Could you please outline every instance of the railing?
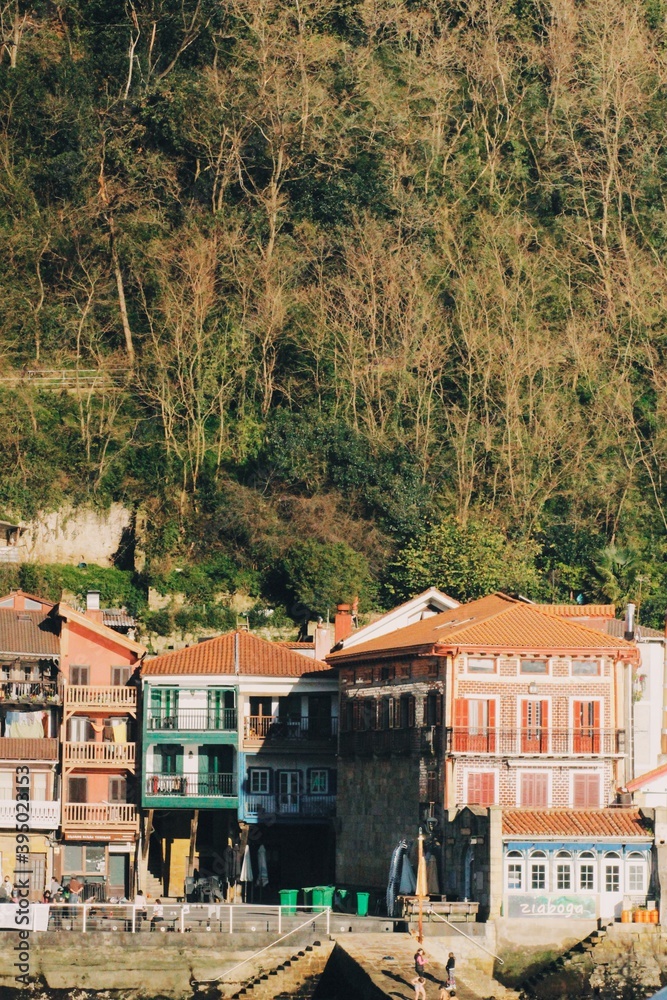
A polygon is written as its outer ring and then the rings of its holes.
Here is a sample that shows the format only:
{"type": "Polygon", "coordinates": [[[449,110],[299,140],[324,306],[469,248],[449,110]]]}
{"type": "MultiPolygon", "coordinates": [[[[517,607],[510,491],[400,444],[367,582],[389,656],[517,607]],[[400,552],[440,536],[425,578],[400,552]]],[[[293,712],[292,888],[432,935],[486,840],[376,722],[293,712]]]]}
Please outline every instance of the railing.
{"type": "Polygon", "coordinates": [[[248,815],[255,815],[259,817],[277,816],[316,817],[330,817],[335,815],[336,796],[331,795],[278,794],[246,794],[245,799],[245,810],[248,815]]]}
{"type": "Polygon", "coordinates": [[[49,679],[32,681],[8,678],[0,681],[0,700],[4,702],[24,702],[38,704],[44,704],[49,703],[60,704],[60,695],[55,681],[49,679]]]}
{"type": "Polygon", "coordinates": [[[145,776],[145,786],[146,796],[202,797],[213,796],[236,797],[236,789],[234,775],[230,773],[208,774],[168,774],[150,773],[145,776]]]}
{"type": "Polygon", "coordinates": [[[50,761],[57,760],[59,755],[58,739],[54,738],[42,738],[0,737],[0,760],[46,760],[50,761]]]}
{"type": "Polygon", "coordinates": [[[171,713],[157,711],[149,709],[147,717],[147,727],[149,731],[193,731],[197,732],[206,731],[236,731],[237,725],[237,712],[236,708],[214,709],[203,708],[183,709],[178,708],[171,713]]]}
{"type": "Polygon", "coordinates": [[[440,733],[432,727],[412,727],[414,728],[350,731],[340,734],[340,755],[345,756],[404,756],[413,755],[430,756],[441,752],[442,741],[440,733]]]}
{"type": "Polygon", "coordinates": [[[285,926],[290,928],[284,937],[288,937],[307,926],[322,920],[329,935],[331,910],[326,908],[314,914],[308,909],[285,906],[241,904],[163,904],[161,918],[152,903],[141,906],[130,903],[113,903],[95,899],[81,903],[31,904],[29,929],[83,932],[111,932],[146,933],[152,931],[209,931],[231,935],[258,931],[281,935],[285,926]]]}
{"type": "Polygon", "coordinates": [[[537,727],[530,729],[501,730],[500,729],[451,728],[447,732],[448,752],[472,754],[528,755],[532,754],[553,755],[610,755],[623,754],[625,747],[625,732],[621,730],[611,730],[587,728],[562,730],[537,727]]]}
{"type": "Polygon", "coordinates": [[[131,767],[135,766],[136,746],[133,742],[126,743],[100,742],[88,741],[90,742],[65,742],[64,759],[66,765],[92,765],[131,767]]]}
{"type": "Polygon", "coordinates": [[[63,827],[67,828],[106,827],[120,827],[134,829],[138,827],[138,812],[135,804],[125,803],[63,803],[63,827]]]}
{"type": "Polygon", "coordinates": [[[30,829],[44,829],[49,830],[57,828],[60,822],[60,801],[45,801],[31,800],[27,803],[19,803],[15,800],[4,800],[0,801],[0,825],[5,829],[17,826],[17,814],[20,818],[19,823],[26,822],[24,818],[26,806],[28,810],[28,818],[27,822],[30,829]]]}
{"type": "Polygon", "coordinates": [[[127,710],[136,710],[137,700],[137,688],[119,685],[115,686],[97,686],[63,685],[65,708],[75,708],[98,709],[102,711],[127,710]]]}
{"type": "Polygon", "coordinates": [[[338,733],[338,720],[336,716],[326,719],[303,717],[284,719],[278,717],[264,716],[249,716],[244,721],[244,739],[248,742],[283,742],[306,741],[333,741],[338,733]]]}

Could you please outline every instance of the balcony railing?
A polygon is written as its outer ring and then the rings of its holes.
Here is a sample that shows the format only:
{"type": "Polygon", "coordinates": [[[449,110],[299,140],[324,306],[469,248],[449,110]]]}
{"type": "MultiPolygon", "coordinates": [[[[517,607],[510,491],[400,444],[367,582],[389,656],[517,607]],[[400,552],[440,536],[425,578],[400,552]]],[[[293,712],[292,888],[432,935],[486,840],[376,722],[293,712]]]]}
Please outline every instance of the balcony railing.
{"type": "MultiPolygon", "coordinates": [[[[60,803],[56,801],[43,801],[31,800],[28,804],[28,825],[30,829],[56,830],[60,823],[60,803]]],[[[0,826],[4,828],[17,826],[17,809],[19,805],[16,800],[0,800],[0,826]]],[[[24,818],[25,812],[25,803],[20,803],[19,823],[25,822],[24,818]]]]}
{"type": "Polygon", "coordinates": [[[54,738],[39,738],[1,737],[0,742],[0,760],[37,760],[52,761],[58,760],[59,753],[58,740],[54,738]]]}
{"type": "Polygon", "coordinates": [[[249,716],[244,721],[244,740],[248,743],[256,743],[333,742],[338,734],[338,717],[323,719],[304,717],[284,719],[278,717],[264,716],[249,716]]]}
{"type": "Polygon", "coordinates": [[[136,746],[134,742],[126,743],[102,742],[87,741],[89,742],[66,742],[64,749],[64,760],[66,765],[93,766],[98,766],[114,768],[134,768],[136,756],[136,746]]]}
{"type": "Polygon", "coordinates": [[[9,703],[24,703],[41,705],[52,704],[59,704],[61,699],[55,680],[49,679],[31,681],[11,678],[0,680],[0,702],[9,703]]]}
{"type": "Polygon", "coordinates": [[[334,795],[323,795],[279,794],[247,794],[245,798],[245,811],[247,815],[253,815],[266,819],[273,816],[292,817],[330,817],[335,815],[335,807],[336,799],[334,795]]]}
{"type": "Polygon", "coordinates": [[[145,776],[145,791],[147,796],[200,797],[236,797],[236,788],[234,775],[230,773],[206,774],[172,774],[150,773],[145,776]]]}
{"type": "Polygon", "coordinates": [[[63,827],[72,829],[101,828],[106,830],[122,828],[128,831],[138,829],[138,812],[135,804],[125,803],[63,803],[63,827]]]}
{"type": "Polygon", "coordinates": [[[345,756],[403,756],[416,755],[424,757],[438,755],[442,753],[442,738],[439,728],[427,726],[399,729],[365,730],[342,732],[340,739],[340,755],[345,756]]]}
{"type": "Polygon", "coordinates": [[[622,755],[625,750],[625,734],[624,730],[598,729],[553,729],[538,727],[530,729],[508,730],[473,728],[451,728],[447,732],[448,752],[471,754],[497,754],[505,756],[526,755],[577,756],[622,755]]]}
{"type": "Polygon", "coordinates": [[[149,709],[147,717],[147,727],[149,731],[188,731],[193,732],[216,731],[237,731],[237,712],[235,708],[216,709],[201,708],[183,709],[179,708],[170,713],[149,709]]]}
{"type": "Polygon", "coordinates": [[[122,686],[63,685],[65,709],[85,709],[105,711],[136,711],[137,699],[137,691],[136,687],[122,686]]]}

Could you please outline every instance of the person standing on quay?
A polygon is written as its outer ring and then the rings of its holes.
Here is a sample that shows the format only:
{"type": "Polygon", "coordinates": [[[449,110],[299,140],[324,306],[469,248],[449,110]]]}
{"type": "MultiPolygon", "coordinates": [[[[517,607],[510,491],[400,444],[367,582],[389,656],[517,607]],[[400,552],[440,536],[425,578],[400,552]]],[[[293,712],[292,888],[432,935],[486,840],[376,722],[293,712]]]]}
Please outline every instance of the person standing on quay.
{"type": "Polygon", "coordinates": [[[411,981],[411,983],[415,989],[415,1000],[426,1000],[425,984],[425,980],[422,976],[418,976],[411,981]]]}
{"type": "Polygon", "coordinates": [[[450,989],[455,989],[455,958],[454,953],[450,952],[446,965],[446,969],[448,978],[447,985],[450,989]]]}
{"type": "Polygon", "coordinates": [[[423,948],[419,948],[414,956],[415,970],[417,976],[423,978],[425,969],[426,957],[423,948]]]}

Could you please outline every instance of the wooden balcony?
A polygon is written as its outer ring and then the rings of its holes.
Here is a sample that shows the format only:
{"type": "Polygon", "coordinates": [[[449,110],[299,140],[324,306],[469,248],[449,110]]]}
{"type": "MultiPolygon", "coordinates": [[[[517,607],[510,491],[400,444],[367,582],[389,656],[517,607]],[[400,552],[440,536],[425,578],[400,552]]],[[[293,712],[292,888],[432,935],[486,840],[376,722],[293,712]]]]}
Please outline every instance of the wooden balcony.
{"type": "Polygon", "coordinates": [[[136,746],[135,742],[121,743],[88,741],[86,742],[66,742],[64,746],[64,763],[67,768],[77,767],[90,768],[98,768],[114,770],[125,769],[134,771],[136,759],[136,746]]]}
{"type": "Polygon", "coordinates": [[[132,837],[138,833],[139,825],[139,815],[136,805],[129,803],[64,803],[62,824],[65,834],[84,834],[92,839],[112,839],[121,835],[132,837]]]}
{"type": "Polygon", "coordinates": [[[36,706],[57,705],[61,703],[60,693],[55,680],[50,679],[30,680],[11,678],[0,679],[0,701],[5,704],[35,705],[36,706]]]}
{"type": "Polygon", "coordinates": [[[0,737],[0,760],[57,761],[59,756],[58,738],[34,738],[0,737]]]}
{"type": "Polygon", "coordinates": [[[86,710],[122,713],[136,715],[137,699],[137,688],[127,686],[95,686],[63,685],[63,703],[66,714],[86,710]]]}

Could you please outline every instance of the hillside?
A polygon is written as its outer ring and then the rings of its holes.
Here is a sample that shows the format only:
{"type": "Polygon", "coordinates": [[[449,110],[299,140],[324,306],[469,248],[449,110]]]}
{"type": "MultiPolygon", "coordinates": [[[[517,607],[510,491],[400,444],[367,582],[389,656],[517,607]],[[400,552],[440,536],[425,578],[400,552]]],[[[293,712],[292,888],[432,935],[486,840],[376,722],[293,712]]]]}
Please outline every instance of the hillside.
{"type": "Polygon", "coordinates": [[[147,578],[165,578],[176,568],[203,574],[214,587],[285,604],[293,618],[359,592],[364,606],[383,606],[432,582],[465,599],[495,586],[555,600],[636,599],[646,620],[658,624],[667,603],[665,482],[667,440],[665,135],[667,4],[662,0],[144,0],[2,0],[0,78],[0,511],[16,519],[69,502],[103,505],[120,500],[147,521],[147,578]]]}

